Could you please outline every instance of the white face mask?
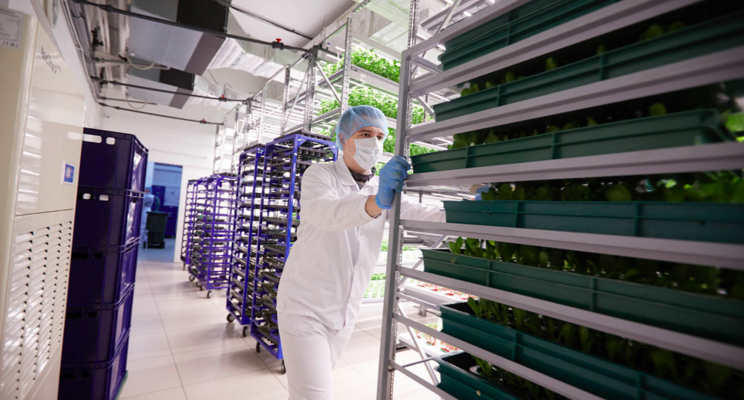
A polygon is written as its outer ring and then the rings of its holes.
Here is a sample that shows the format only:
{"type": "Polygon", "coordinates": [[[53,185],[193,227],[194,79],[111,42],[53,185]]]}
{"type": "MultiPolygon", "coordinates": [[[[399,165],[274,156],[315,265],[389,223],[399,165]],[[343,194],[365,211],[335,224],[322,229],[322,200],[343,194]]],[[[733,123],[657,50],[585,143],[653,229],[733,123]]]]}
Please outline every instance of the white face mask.
{"type": "Polygon", "coordinates": [[[355,139],[356,151],[353,157],[359,166],[367,170],[371,169],[372,167],[376,165],[383,153],[383,141],[378,140],[378,138],[375,137],[371,138],[361,138],[355,139]]]}

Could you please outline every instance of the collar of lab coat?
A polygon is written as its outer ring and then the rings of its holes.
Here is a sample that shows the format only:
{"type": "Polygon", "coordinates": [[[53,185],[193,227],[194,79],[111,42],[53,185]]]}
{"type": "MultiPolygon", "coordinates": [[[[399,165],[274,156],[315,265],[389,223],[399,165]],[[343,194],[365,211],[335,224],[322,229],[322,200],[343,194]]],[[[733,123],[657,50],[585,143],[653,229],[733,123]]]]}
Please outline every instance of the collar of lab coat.
{"type": "MultiPolygon", "coordinates": [[[[349,169],[342,157],[338,161],[334,162],[336,170],[336,172],[340,178],[342,183],[345,185],[356,187],[359,188],[356,182],[353,178],[349,169]]],[[[367,185],[377,187],[379,177],[375,176],[371,179],[364,185],[367,186],[367,185]]]]}

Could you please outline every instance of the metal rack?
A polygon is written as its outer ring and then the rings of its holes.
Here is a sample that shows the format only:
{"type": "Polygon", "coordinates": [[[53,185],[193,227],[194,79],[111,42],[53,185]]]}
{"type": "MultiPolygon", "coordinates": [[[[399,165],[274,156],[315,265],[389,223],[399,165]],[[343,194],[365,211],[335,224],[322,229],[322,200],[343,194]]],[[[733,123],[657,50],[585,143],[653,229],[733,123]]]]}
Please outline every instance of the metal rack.
{"type": "Polygon", "coordinates": [[[192,239],[194,227],[196,206],[196,180],[189,180],[187,184],[184,210],[183,227],[180,250],[181,254],[181,260],[184,264],[183,269],[186,270],[186,265],[190,259],[192,239]]]}
{"type": "Polygon", "coordinates": [[[224,289],[228,288],[231,261],[234,242],[236,215],[238,203],[237,193],[238,181],[236,177],[224,175],[213,175],[196,181],[196,195],[197,213],[195,218],[189,280],[196,283],[200,290],[207,290],[207,298],[212,298],[212,290],[224,289]]]}
{"type": "Polygon", "coordinates": [[[255,268],[257,259],[261,263],[264,258],[257,255],[257,243],[258,221],[262,213],[261,200],[263,194],[264,162],[265,146],[258,144],[245,150],[240,156],[238,179],[238,194],[237,223],[235,231],[235,240],[226,307],[228,312],[227,321],[231,322],[236,320],[243,326],[242,333],[244,337],[248,336],[250,327],[254,288],[255,268]]]}
{"type": "MultiPolygon", "coordinates": [[[[503,0],[417,44],[419,0],[411,0],[409,47],[402,56],[396,155],[407,156],[408,143],[503,125],[576,110],[743,78],[744,47],[740,47],[511,104],[439,122],[411,126],[411,102],[432,91],[453,86],[581,42],[693,4],[699,0],[677,1],[640,0],[618,2],[443,72],[440,67],[422,58],[426,52],[523,5],[530,0],[503,0]]],[[[407,368],[420,363],[430,364],[433,358],[406,365],[396,364],[395,353],[398,324],[419,330],[568,398],[577,399],[599,399],[595,395],[466,342],[422,325],[399,313],[398,302],[411,296],[400,292],[402,280],[409,278],[450,288],[515,307],[639,341],[680,353],[740,369],[744,366],[744,349],[722,343],[513,293],[403,267],[400,262],[403,232],[435,233],[447,237],[466,237],[644,258],[742,269],[744,265],[744,246],[727,244],[643,238],[400,220],[400,199],[396,198],[392,209],[387,276],[400,278],[387,280],[384,305],[383,338],[380,361],[377,399],[392,399],[395,372],[400,372],[445,399],[453,400],[457,397],[438,388],[438,381],[428,382],[407,368]]],[[[434,188],[465,184],[706,171],[744,168],[744,143],[728,143],[557,160],[410,175],[406,187],[434,188]]]]}
{"type": "MultiPolygon", "coordinates": [[[[257,352],[264,348],[277,359],[283,359],[282,351],[276,316],[276,296],[283,268],[296,237],[299,223],[301,179],[304,171],[314,163],[335,161],[337,157],[337,149],[335,143],[328,141],[327,137],[310,133],[306,131],[299,132],[283,136],[266,145],[263,163],[263,179],[258,228],[255,238],[256,248],[254,261],[249,264],[253,269],[247,273],[253,274],[252,300],[250,334],[257,341],[256,348],[257,352]]],[[[285,371],[284,362],[281,370],[285,371]]]]}

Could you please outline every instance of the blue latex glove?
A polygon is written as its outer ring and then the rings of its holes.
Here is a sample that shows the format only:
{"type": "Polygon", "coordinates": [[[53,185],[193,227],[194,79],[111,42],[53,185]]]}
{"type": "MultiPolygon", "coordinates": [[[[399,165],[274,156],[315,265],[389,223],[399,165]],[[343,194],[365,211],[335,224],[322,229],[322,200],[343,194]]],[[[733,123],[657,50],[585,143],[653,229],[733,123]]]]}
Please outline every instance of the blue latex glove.
{"type": "Polygon", "coordinates": [[[382,209],[390,209],[394,198],[395,192],[401,192],[403,188],[403,182],[408,176],[408,171],[411,167],[407,160],[399,156],[395,156],[380,170],[379,179],[379,188],[375,199],[376,205],[382,209]]]}
{"type": "Polygon", "coordinates": [[[481,194],[489,191],[491,187],[490,185],[486,185],[479,187],[476,191],[476,195],[475,200],[478,201],[482,201],[482,197],[481,194]]]}

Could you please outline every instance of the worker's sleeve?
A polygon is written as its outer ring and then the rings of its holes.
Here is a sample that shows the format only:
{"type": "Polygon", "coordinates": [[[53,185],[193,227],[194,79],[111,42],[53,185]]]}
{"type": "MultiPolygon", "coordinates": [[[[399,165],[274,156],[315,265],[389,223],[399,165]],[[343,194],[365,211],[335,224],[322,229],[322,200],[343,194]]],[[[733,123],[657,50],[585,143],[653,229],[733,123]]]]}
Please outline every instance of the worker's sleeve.
{"type": "Polygon", "coordinates": [[[374,220],[365,210],[365,205],[368,197],[357,192],[353,192],[343,197],[339,197],[337,190],[332,186],[332,178],[330,172],[319,165],[310,167],[304,174],[302,180],[302,186],[300,219],[303,223],[308,223],[319,229],[329,231],[341,231],[351,229],[374,220]]]}
{"type": "Polygon", "coordinates": [[[401,202],[401,219],[418,220],[422,221],[445,222],[445,213],[443,210],[443,206],[427,206],[410,199],[407,195],[403,194],[401,202]]]}

